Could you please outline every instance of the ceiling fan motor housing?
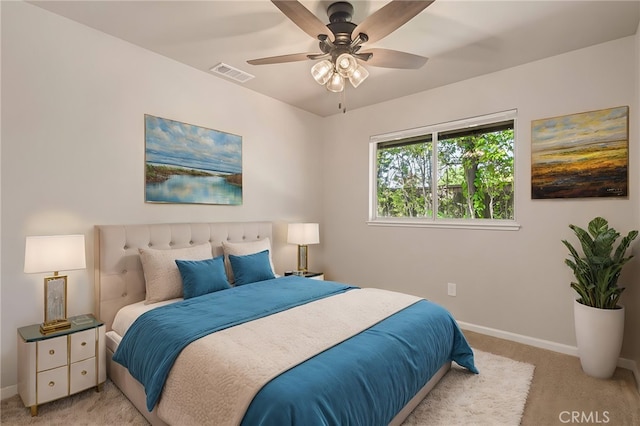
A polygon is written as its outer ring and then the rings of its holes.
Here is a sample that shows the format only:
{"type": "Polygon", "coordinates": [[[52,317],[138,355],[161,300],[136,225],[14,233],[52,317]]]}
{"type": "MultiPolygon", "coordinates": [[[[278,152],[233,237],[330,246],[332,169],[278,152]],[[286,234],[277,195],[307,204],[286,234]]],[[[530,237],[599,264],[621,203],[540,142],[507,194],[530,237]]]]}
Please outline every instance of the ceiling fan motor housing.
{"type": "Polygon", "coordinates": [[[357,25],[351,22],[354,9],[350,3],[341,1],[333,3],[328,7],[327,12],[330,22],[327,26],[335,36],[335,44],[350,44],[351,40],[351,34],[357,25]]]}
{"type": "Polygon", "coordinates": [[[349,22],[351,21],[354,9],[352,5],[347,2],[341,1],[330,4],[327,10],[327,14],[331,23],[338,22],[349,22]]]}
{"type": "Polygon", "coordinates": [[[335,40],[332,45],[325,40],[321,40],[319,45],[323,53],[330,53],[334,59],[342,53],[352,53],[357,50],[352,45],[352,39],[351,37],[353,30],[358,26],[351,22],[354,9],[352,5],[348,2],[341,1],[332,3],[327,9],[327,13],[330,23],[326,25],[334,35],[335,40]]]}

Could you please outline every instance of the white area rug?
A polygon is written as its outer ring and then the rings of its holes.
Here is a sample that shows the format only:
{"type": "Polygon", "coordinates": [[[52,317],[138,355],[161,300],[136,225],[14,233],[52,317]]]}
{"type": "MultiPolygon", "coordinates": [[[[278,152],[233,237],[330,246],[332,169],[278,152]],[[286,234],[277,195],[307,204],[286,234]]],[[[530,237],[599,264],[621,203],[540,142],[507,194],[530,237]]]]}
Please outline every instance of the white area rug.
{"type": "MultiPolygon", "coordinates": [[[[479,375],[472,374],[454,364],[451,370],[421,403],[403,424],[406,426],[446,426],[463,425],[496,426],[519,425],[533,373],[534,366],[491,354],[475,350],[476,365],[480,371],[479,375]]],[[[148,425],[143,416],[132,406],[109,379],[105,384],[102,392],[98,393],[93,390],[88,390],[67,398],[42,405],[39,409],[39,416],[31,418],[29,409],[24,407],[18,395],[3,401],[0,407],[0,424],[7,425],[74,426],[79,425],[93,426],[122,425],[148,425]]]]}
{"type": "Polygon", "coordinates": [[[534,365],[516,361],[485,352],[474,350],[476,366],[480,372],[477,376],[458,366],[454,363],[451,370],[437,385],[405,421],[402,426],[430,425],[435,426],[473,425],[484,426],[488,425],[497,426],[519,425],[523,412],[534,371],[534,365]]]}

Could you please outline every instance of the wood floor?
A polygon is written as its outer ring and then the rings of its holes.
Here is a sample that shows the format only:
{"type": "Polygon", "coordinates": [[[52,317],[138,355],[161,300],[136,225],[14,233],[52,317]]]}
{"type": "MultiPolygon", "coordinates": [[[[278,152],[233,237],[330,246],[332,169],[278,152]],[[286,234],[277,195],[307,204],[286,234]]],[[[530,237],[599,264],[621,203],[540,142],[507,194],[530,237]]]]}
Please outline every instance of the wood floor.
{"type": "Polygon", "coordinates": [[[534,375],[521,424],[525,426],[571,425],[580,424],[596,424],[616,426],[640,426],[640,398],[632,371],[618,368],[611,380],[593,379],[582,372],[579,358],[488,336],[469,331],[463,331],[473,348],[535,365],[534,375]]]}

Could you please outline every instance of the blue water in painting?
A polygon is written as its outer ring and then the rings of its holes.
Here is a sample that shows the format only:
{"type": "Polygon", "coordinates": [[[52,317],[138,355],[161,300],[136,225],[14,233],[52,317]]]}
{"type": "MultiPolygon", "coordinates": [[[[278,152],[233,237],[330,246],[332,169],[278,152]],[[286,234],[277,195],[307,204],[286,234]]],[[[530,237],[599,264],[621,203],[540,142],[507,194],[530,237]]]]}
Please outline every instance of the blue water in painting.
{"type": "Polygon", "coordinates": [[[151,202],[184,203],[211,204],[242,205],[242,187],[240,186],[229,184],[224,177],[216,176],[209,176],[205,177],[182,175],[173,175],[164,182],[146,184],[146,201],[151,202]]]}

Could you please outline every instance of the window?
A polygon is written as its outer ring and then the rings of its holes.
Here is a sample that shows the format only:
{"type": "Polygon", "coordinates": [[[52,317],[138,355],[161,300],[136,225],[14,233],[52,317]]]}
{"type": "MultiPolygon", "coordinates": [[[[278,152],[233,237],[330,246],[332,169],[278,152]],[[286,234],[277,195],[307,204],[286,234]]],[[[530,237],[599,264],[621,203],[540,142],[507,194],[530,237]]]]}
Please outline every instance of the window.
{"type": "Polygon", "coordinates": [[[370,224],[410,224],[508,228],[516,229],[514,209],[514,184],[515,110],[476,118],[371,137],[371,195],[370,224]]]}

